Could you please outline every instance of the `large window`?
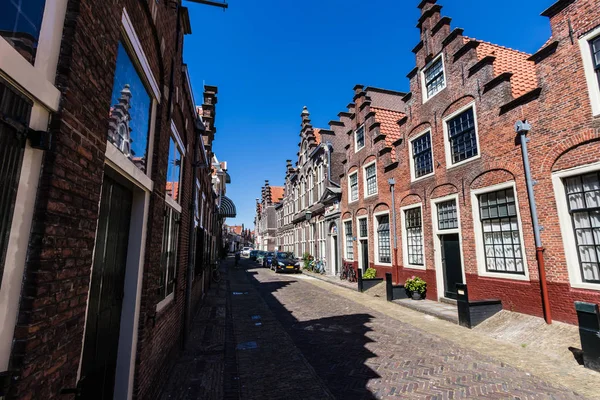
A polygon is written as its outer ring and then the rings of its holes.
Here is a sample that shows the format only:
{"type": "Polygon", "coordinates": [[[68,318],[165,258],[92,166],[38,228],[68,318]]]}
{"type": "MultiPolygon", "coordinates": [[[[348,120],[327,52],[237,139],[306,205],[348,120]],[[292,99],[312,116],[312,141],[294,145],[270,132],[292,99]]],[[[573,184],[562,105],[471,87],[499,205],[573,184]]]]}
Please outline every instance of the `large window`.
{"type": "Polygon", "coordinates": [[[594,69],[598,80],[598,84],[600,85],[600,36],[598,36],[590,41],[590,46],[592,54],[592,60],[594,69]]]}
{"type": "Polygon", "coordinates": [[[458,224],[457,206],[455,200],[451,200],[443,202],[437,204],[438,222],[438,229],[441,230],[457,229],[459,227],[458,224]]]}
{"type": "Polygon", "coordinates": [[[444,72],[444,66],[442,56],[441,56],[434,60],[430,66],[425,69],[423,73],[426,93],[426,99],[429,99],[442,90],[446,87],[444,72]]]}
{"type": "Polygon", "coordinates": [[[361,149],[365,146],[365,132],[364,125],[360,127],[355,131],[355,151],[357,151],[361,149]]]}
{"type": "Polygon", "coordinates": [[[573,226],[579,259],[579,263],[583,282],[588,283],[600,283],[600,172],[596,172],[588,174],[573,177],[565,179],[565,185],[568,205],[573,226]]]}
{"type": "Polygon", "coordinates": [[[358,220],[359,224],[359,228],[358,232],[359,234],[359,238],[366,238],[368,237],[368,233],[367,218],[361,218],[358,220]]]}
{"type": "Polygon", "coordinates": [[[4,0],[2,6],[2,11],[0,14],[0,35],[5,39],[28,61],[33,64],[35,59],[46,0],[4,0]]]}
{"type": "Polygon", "coordinates": [[[118,45],[117,64],[114,79],[110,113],[108,140],[112,143],[140,169],[146,173],[147,163],[148,139],[150,123],[152,100],[131,58],[122,43],[118,45]]]}
{"type": "Polygon", "coordinates": [[[375,162],[365,167],[365,197],[371,196],[377,194],[378,191],[377,184],[376,163],[375,162]]]}
{"type": "Polygon", "coordinates": [[[356,172],[350,175],[349,176],[349,202],[353,202],[358,200],[359,195],[358,190],[358,172],[356,172]]]}
{"type": "Polygon", "coordinates": [[[451,160],[451,164],[455,164],[469,159],[478,155],[477,136],[474,110],[472,107],[447,121],[448,137],[450,148],[451,160]]]}
{"type": "Polygon", "coordinates": [[[425,176],[433,172],[433,161],[431,143],[431,133],[428,132],[423,135],[415,139],[411,142],[413,163],[413,174],[415,179],[425,176]]]}
{"type": "Polygon", "coordinates": [[[345,250],[346,254],[345,255],[347,260],[354,260],[353,247],[352,225],[352,221],[345,221],[344,223],[345,245],[345,250]]]}
{"type": "Polygon", "coordinates": [[[165,207],[165,212],[163,232],[163,238],[161,264],[161,274],[159,292],[160,300],[165,299],[174,292],[177,258],[179,223],[180,216],[176,211],[169,207],[165,207]]]}
{"type": "Polygon", "coordinates": [[[480,220],[482,225],[483,239],[485,250],[486,268],[488,272],[525,275],[522,250],[514,190],[510,188],[479,195],[480,220]]]}
{"type": "Polygon", "coordinates": [[[407,261],[409,265],[424,266],[423,236],[421,207],[410,209],[405,211],[406,248],[405,250],[407,255],[407,261]]]}
{"type": "Polygon", "coordinates": [[[389,215],[383,215],[376,217],[377,225],[378,256],[379,263],[391,263],[391,256],[390,233],[389,215]]]}
{"type": "Polygon", "coordinates": [[[166,190],[167,194],[175,201],[179,202],[179,199],[181,176],[182,154],[176,141],[171,137],[170,139],[169,154],[167,174],[166,190]]]}

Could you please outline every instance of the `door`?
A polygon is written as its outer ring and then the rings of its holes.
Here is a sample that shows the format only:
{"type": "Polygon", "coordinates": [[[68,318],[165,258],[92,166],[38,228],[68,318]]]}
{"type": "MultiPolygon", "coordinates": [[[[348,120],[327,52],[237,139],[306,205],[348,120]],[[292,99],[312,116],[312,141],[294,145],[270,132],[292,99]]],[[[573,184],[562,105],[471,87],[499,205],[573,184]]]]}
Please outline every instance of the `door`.
{"type": "Polygon", "coordinates": [[[361,262],[361,267],[363,274],[369,266],[368,245],[368,240],[361,240],[360,244],[361,248],[361,258],[362,264],[361,262]]]}
{"type": "Polygon", "coordinates": [[[450,234],[440,236],[441,244],[441,249],[442,265],[444,273],[444,281],[445,297],[453,299],[457,299],[456,286],[455,288],[456,283],[463,283],[462,265],[460,251],[459,234],[450,234]]]}
{"type": "Polygon", "coordinates": [[[123,295],[132,202],[132,192],[109,177],[105,175],[102,191],[94,260],[91,280],[80,384],[82,399],[105,400],[113,397],[123,295]]]}
{"type": "Polygon", "coordinates": [[[331,255],[332,265],[332,274],[337,275],[339,270],[338,263],[338,236],[332,236],[332,246],[331,250],[332,256],[331,255]]]}

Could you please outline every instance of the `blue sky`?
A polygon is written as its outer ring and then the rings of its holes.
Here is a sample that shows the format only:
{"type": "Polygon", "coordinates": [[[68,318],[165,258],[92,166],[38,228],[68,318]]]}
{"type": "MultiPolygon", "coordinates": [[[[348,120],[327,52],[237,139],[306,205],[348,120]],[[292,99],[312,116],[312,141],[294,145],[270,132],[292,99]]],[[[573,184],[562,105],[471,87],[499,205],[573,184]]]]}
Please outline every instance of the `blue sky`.
{"type": "MultiPolygon", "coordinates": [[[[273,185],[283,185],[286,159],[296,160],[302,106],[309,106],[313,127],[326,127],[352,99],[354,85],[361,84],[402,91],[408,91],[407,73],[414,68],[415,58],[411,51],[419,41],[419,32],[416,25],[421,12],[416,8],[420,0],[304,0],[300,2],[285,0],[230,0],[227,11],[186,1],[185,5],[189,7],[193,33],[185,38],[185,60],[189,67],[196,99],[201,100],[203,83],[219,87],[216,123],[217,133],[214,148],[219,160],[227,162],[232,181],[228,188],[228,195],[236,204],[238,217],[227,222],[253,228],[255,201],[266,178],[273,185]]],[[[532,53],[539,49],[550,35],[549,21],[539,14],[556,0],[514,0],[492,1],[468,0],[438,0],[443,7],[442,14],[452,18],[452,27],[463,27],[467,36],[532,53]]]]}

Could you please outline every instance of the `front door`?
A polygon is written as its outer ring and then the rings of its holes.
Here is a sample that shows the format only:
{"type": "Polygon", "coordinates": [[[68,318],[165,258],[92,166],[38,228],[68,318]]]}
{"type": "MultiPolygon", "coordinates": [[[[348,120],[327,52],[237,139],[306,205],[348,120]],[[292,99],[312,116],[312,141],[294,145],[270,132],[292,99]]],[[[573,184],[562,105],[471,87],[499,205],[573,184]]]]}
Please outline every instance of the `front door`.
{"type": "Polygon", "coordinates": [[[364,273],[369,267],[368,245],[368,240],[361,240],[361,259],[362,263],[361,266],[362,272],[364,275],[364,273]]]}
{"type": "Polygon", "coordinates": [[[104,400],[113,398],[123,294],[132,203],[132,192],[106,175],[102,190],[94,260],[91,280],[82,365],[80,386],[82,391],[80,395],[82,399],[104,400]]]}
{"type": "Polygon", "coordinates": [[[441,244],[441,249],[442,265],[444,273],[444,281],[445,297],[453,299],[457,299],[456,286],[455,288],[456,283],[463,283],[462,265],[461,261],[459,235],[457,234],[449,234],[440,236],[441,244]]]}
{"type": "Polygon", "coordinates": [[[338,235],[332,236],[331,261],[332,259],[332,274],[337,275],[339,269],[338,268],[338,236],[336,236],[338,235]]]}

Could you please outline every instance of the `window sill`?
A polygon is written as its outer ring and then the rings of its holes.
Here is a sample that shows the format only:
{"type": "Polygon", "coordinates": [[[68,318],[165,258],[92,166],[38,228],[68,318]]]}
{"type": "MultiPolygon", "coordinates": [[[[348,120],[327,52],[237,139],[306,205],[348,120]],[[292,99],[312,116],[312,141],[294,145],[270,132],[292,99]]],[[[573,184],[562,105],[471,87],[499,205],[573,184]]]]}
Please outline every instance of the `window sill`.
{"type": "Polygon", "coordinates": [[[158,313],[162,311],[165,307],[173,301],[174,297],[174,293],[171,293],[171,294],[161,301],[156,305],[156,312],[158,313]]]}
{"type": "Polygon", "coordinates": [[[529,276],[525,275],[509,274],[499,273],[487,272],[479,271],[478,274],[480,277],[489,278],[509,280],[514,280],[519,281],[530,282],[529,276]]]}
{"type": "Polygon", "coordinates": [[[591,290],[600,291],[600,284],[588,283],[576,282],[578,283],[570,283],[570,286],[575,289],[584,289],[591,290]]]}
{"type": "Polygon", "coordinates": [[[387,263],[379,262],[374,264],[376,265],[374,266],[388,267],[392,267],[392,263],[387,263]]]}
{"type": "Polygon", "coordinates": [[[478,155],[462,161],[458,163],[454,164],[452,164],[448,163],[446,169],[449,170],[463,165],[473,161],[477,160],[481,158],[481,154],[479,153],[478,155]]]}
{"type": "Polygon", "coordinates": [[[367,196],[362,197],[364,198],[362,199],[367,199],[372,198],[378,196],[378,192],[375,193],[367,196]]]}
{"type": "Polygon", "coordinates": [[[114,168],[121,172],[128,179],[145,191],[152,192],[153,188],[153,181],[142,171],[133,164],[117,147],[107,140],[106,145],[106,161],[114,168]]]}
{"type": "Polygon", "coordinates": [[[415,183],[420,181],[434,176],[435,175],[435,171],[428,174],[417,178],[412,178],[411,176],[411,183],[415,183]]]}
{"type": "Polygon", "coordinates": [[[414,265],[408,264],[402,267],[405,269],[411,269],[424,271],[426,270],[426,266],[424,265],[414,265]]]}
{"type": "Polygon", "coordinates": [[[367,146],[365,145],[363,145],[363,146],[357,149],[356,148],[354,152],[355,154],[359,152],[367,146]]]}
{"type": "Polygon", "coordinates": [[[442,92],[447,88],[447,84],[445,84],[445,86],[440,90],[433,95],[429,97],[427,97],[426,92],[424,93],[423,100],[423,104],[427,103],[429,101],[442,92]]]}

